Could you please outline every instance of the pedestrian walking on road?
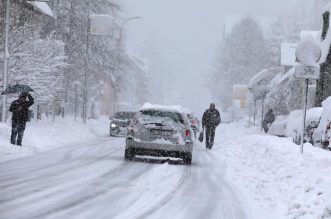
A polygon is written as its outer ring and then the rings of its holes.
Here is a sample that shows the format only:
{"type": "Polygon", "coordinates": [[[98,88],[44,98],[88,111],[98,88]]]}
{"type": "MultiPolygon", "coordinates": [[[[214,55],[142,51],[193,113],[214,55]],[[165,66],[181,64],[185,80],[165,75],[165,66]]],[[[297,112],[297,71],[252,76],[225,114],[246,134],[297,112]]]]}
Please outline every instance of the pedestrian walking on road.
{"type": "Polygon", "coordinates": [[[218,110],[215,108],[215,104],[213,103],[211,103],[209,109],[206,110],[203,115],[202,119],[202,123],[203,131],[206,130],[206,148],[211,149],[212,149],[214,143],[215,131],[218,125],[220,124],[221,120],[220,114],[218,110]]]}
{"type": "Polygon", "coordinates": [[[12,112],[12,125],[11,140],[11,144],[21,146],[26,123],[28,120],[28,108],[34,104],[34,100],[32,96],[28,93],[21,93],[18,99],[12,102],[9,111],[12,112]]]}

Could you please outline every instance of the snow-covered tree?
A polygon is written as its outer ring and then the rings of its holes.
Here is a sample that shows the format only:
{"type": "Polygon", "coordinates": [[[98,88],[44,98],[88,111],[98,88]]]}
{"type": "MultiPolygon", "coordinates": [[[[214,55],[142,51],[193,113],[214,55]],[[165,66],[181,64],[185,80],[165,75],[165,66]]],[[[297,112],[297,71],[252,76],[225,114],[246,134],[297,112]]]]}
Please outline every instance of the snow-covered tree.
{"type": "Polygon", "coordinates": [[[58,93],[62,93],[62,87],[65,63],[64,43],[61,41],[48,38],[43,39],[36,39],[25,43],[13,50],[11,54],[9,76],[9,82],[14,83],[16,82],[30,85],[35,90],[37,99],[39,98],[44,100],[47,99],[51,100],[58,93]]]}
{"type": "Polygon", "coordinates": [[[255,19],[251,17],[245,17],[236,25],[233,28],[222,44],[219,57],[218,58],[217,68],[212,78],[212,87],[216,87],[216,94],[227,108],[232,102],[232,86],[235,84],[247,84],[251,77],[263,69],[268,66],[266,41],[265,40],[263,32],[261,28],[255,19]]]}
{"type": "MultiPolygon", "coordinates": [[[[29,85],[36,91],[34,95],[37,103],[50,101],[56,97],[61,99],[62,93],[63,70],[66,65],[66,58],[64,52],[64,45],[63,41],[55,39],[53,30],[54,19],[34,9],[31,5],[26,2],[15,1],[11,1],[11,23],[9,35],[9,51],[10,57],[9,61],[8,82],[10,84],[20,83],[29,85]]],[[[0,35],[2,39],[0,43],[1,53],[3,53],[4,43],[4,31],[1,31],[0,35]]],[[[4,23],[2,21],[0,29],[4,30],[4,23]]],[[[2,10],[0,13],[5,13],[2,10]]]]}

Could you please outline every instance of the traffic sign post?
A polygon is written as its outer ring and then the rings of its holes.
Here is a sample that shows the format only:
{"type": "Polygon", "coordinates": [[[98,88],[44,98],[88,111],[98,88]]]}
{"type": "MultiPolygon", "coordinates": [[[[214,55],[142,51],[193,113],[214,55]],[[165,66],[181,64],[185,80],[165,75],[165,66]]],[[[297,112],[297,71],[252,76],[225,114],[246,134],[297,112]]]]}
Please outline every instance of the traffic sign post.
{"type": "Polygon", "coordinates": [[[312,38],[307,37],[302,40],[299,44],[296,50],[296,55],[297,61],[295,68],[295,77],[305,79],[305,91],[303,111],[302,131],[301,140],[301,145],[300,150],[303,155],[303,149],[305,133],[306,121],[306,116],[308,97],[308,92],[309,80],[318,80],[320,76],[320,67],[318,63],[321,57],[321,50],[319,46],[312,38]]]}
{"type": "Polygon", "coordinates": [[[295,67],[295,77],[299,78],[315,80],[318,80],[320,75],[320,67],[318,66],[305,66],[298,63],[295,67]]]}

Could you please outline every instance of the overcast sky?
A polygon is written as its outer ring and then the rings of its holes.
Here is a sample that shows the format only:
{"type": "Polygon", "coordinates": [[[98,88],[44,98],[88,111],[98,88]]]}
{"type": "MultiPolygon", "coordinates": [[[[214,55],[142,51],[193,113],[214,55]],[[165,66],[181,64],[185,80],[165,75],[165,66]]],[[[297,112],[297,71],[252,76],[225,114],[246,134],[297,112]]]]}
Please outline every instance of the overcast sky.
{"type": "Polygon", "coordinates": [[[177,97],[189,92],[195,95],[199,95],[204,97],[199,106],[194,105],[190,97],[185,97],[185,103],[195,111],[201,111],[211,99],[205,87],[205,78],[212,69],[222,37],[224,15],[247,15],[271,17],[276,16],[282,13],[290,12],[299,0],[121,0],[120,2],[124,7],[123,9],[124,13],[123,17],[140,16],[144,19],[131,21],[125,25],[128,46],[131,51],[137,51],[142,42],[157,45],[160,50],[171,60],[169,75],[165,77],[170,79],[164,82],[169,89],[173,91],[167,99],[166,104],[178,104],[177,97]],[[173,78],[176,75],[176,82],[175,84],[173,78]]]}

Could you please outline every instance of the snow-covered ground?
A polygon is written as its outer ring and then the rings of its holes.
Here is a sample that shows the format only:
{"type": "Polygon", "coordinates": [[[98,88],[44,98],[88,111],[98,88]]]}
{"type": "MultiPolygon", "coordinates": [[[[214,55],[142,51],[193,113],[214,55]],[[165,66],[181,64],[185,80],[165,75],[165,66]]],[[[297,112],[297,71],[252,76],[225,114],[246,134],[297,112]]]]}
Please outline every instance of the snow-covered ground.
{"type": "Polygon", "coordinates": [[[226,168],[222,160],[215,159],[213,152],[205,150],[201,144],[197,144],[194,149],[192,166],[184,166],[182,161],[165,162],[161,160],[148,161],[144,158],[137,158],[132,162],[123,161],[125,145],[124,138],[114,138],[104,135],[93,140],[82,143],[73,143],[68,146],[45,152],[32,156],[0,163],[0,218],[12,219],[29,218],[162,218],[212,218],[243,219],[248,218],[246,212],[247,207],[241,196],[237,193],[238,189],[232,186],[225,178],[225,172],[226,168]]]}
{"type": "Polygon", "coordinates": [[[227,176],[241,191],[251,209],[252,218],[257,219],[275,219],[300,218],[304,219],[331,218],[331,152],[312,147],[310,144],[306,144],[303,157],[300,153],[299,146],[295,145],[290,138],[282,138],[261,134],[258,128],[249,127],[247,123],[243,122],[238,122],[227,125],[224,125],[218,129],[216,144],[213,153],[226,163],[227,169],[227,176]]]}
{"type": "Polygon", "coordinates": [[[192,166],[183,166],[181,161],[165,162],[158,159],[152,162],[140,157],[131,162],[123,161],[125,139],[108,137],[108,119],[91,121],[85,126],[80,123],[67,120],[59,120],[55,122],[29,123],[27,129],[23,147],[18,149],[8,143],[10,127],[1,124],[0,145],[0,160],[12,160],[0,163],[0,218],[178,218],[192,218],[285,219],[296,218],[308,219],[331,218],[331,153],[305,144],[305,153],[302,157],[298,146],[292,143],[291,139],[264,135],[255,127],[248,126],[247,122],[224,124],[217,130],[215,146],[211,151],[205,149],[203,144],[195,143],[192,166]],[[21,156],[34,155],[27,157],[21,156]]]}
{"type": "Polygon", "coordinates": [[[0,122],[0,162],[3,161],[21,157],[29,156],[38,153],[54,149],[75,143],[83,142],[94,139],[100,136],[108,134],[109,120],[105,117],[103,117],[98,120],[88,120],[87,125],[83,125],[81,121],[77,121],[75,122],[73,118],[69,117],[64,119],[57,117],[55,122],[48,120],[43,120],[38,122],[32,121],[27,123],[23,139],[22,147],[15,146],[10,144],[11,125],[10,122],[5,124],[0,122]]]}

